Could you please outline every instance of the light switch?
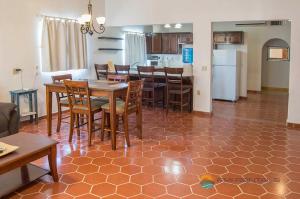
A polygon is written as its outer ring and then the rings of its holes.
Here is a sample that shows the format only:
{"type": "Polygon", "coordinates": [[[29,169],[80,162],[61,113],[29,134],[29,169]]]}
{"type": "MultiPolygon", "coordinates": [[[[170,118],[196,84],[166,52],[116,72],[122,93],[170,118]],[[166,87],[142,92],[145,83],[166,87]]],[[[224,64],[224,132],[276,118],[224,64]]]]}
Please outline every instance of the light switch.
{"type": "Polygon", "coordinates": [[[202,66],[202,71],[207,71],[207,66],[202,66]]]}

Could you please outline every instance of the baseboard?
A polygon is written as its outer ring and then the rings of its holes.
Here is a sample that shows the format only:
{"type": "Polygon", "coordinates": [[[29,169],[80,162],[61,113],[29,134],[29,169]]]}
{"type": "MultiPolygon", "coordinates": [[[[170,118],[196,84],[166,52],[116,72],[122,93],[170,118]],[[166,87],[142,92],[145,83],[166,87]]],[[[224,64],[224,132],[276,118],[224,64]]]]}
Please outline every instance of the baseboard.
{"type": "Polygon", "coordinates": [[[239,99],[243,100],[247,100],[248,98],[249,97],[240,96],[239,99]]]}
{"type": "Polygon", "coordinates": [[[288,94],[289,90],[288,88],[283,88],[269,87],[262,87],[262,90],[265,91],[272,91],[283,92],[287,92],[288,94]]]}
{"type": "Polygon", "coordinates": [[[195,111],[193,111],[193,115],[194,114],[198,116],[205,117],[212,117],[213,115],[213,113],[211,112],[195,111]]]}
{"type": "Polygon", "coordinates": [[[248,90],[247,92],[251,94],[251,93],[254,94],[261,94],[263,92],[261,91],[248,90]]]}
{"type": "Polygon", "coordinates": [[[300,130],[300,124],[292,123],[287,123],[287,127],[291,129],[293,129],[300,130]]]}
{"type": "MultiPolygon", "coordinates": [[[[21,125],[29,124],[33,123],[29,121],[31,120],[23,120],[25,121],[20,121],[21,125]]],[[[43,120],[47,118],[47,115],[43,116],[41,116],[37,119],[40,120],[38,121],[43,120]]],[[[52,117],[59,115],[58,114],[58,112],[54,112],[56,113],[52,113],[52,117]]],[[[68,111],[70,110],[66,110],[62,111],[62,114],[70,112],[68,111]]]]}

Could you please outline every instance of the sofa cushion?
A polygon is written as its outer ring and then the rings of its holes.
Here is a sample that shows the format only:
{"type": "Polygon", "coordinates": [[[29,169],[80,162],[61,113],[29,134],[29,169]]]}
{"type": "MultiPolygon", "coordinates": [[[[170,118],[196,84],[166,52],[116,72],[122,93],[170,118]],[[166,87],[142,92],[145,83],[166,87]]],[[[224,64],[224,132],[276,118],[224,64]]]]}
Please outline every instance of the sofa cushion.
{"type": "Polygon", "coordinates": [[[0,103],[0,133],[3,132],[9,131],[9,128],[11,116],[12,112],[15,111],[16,107],[16,105],[12,103],[0,103]]]}

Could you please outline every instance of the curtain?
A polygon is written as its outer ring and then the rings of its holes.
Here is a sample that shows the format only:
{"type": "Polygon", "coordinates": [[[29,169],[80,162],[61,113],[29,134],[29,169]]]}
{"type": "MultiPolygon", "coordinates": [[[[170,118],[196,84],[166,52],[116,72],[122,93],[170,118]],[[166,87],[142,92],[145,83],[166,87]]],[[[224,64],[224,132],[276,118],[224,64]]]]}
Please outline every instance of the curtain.
{"type": "Polygon", "coordinates": [[[87,50],[86,37],[81,33],[80,29],[80,25],[73,20],[63,20],[46,17],[45,16],[43,24],[42,47],[42,71],[45,72],[64,71],[76,69],[82,69],[87,68],[87,50]]]}
{"type": "Polygon", "coordinates": [[[136,67],[138,65],[142,65],[146,64],[147,57],[146,56],[146,38],[144,34],[136,33],[126,33],[125,36],[125,60],[126,64],[136,67]]]}

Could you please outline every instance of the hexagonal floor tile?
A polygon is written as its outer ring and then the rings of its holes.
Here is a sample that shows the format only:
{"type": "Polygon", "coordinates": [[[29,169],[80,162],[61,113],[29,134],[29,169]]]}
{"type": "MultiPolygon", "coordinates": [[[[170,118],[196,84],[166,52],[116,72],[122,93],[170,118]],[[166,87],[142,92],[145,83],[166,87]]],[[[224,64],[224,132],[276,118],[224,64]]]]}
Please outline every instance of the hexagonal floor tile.
{"type": "Polygon", "coordinates": [[[188,195],[192,194],[190,187],[187,185],[178,183],[174,183],[176,184],[169,185],[167,188],[168,193],[175,196],[180,197],[188,196],[188,195]]]}
{"type": "Polygon", "coordinates": [[[141,187],[138,185],[130,183],[126,183],[128,184],[124,184],[117,187],[117,193],[122,196],[127,197],[131,197],[137,195],[141,193],[141,187]]]}
{"type": "Polygon", "coordinates": [[[142,193],[148,196],[153,197],[157,197],[166,193],[166,188],[162,185],[154,183],[150,183],[152,184],[148,184],[142,187],[142,193]]]}

